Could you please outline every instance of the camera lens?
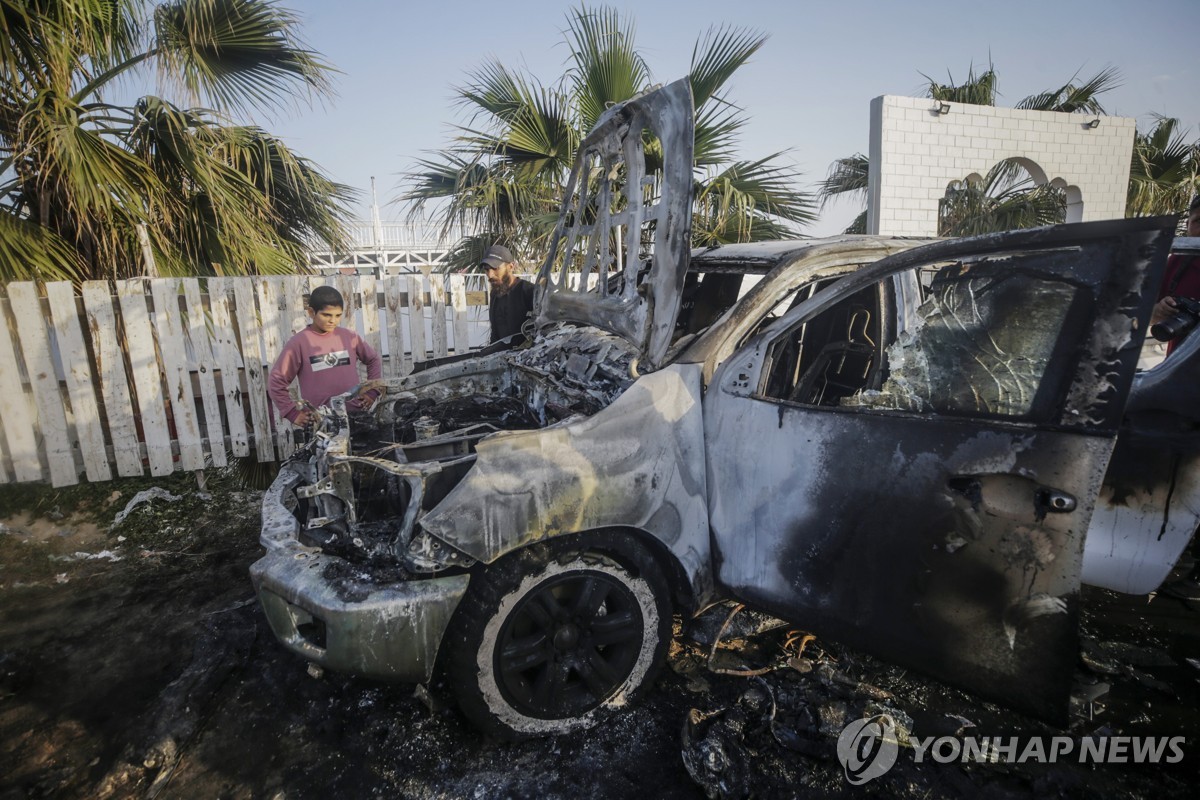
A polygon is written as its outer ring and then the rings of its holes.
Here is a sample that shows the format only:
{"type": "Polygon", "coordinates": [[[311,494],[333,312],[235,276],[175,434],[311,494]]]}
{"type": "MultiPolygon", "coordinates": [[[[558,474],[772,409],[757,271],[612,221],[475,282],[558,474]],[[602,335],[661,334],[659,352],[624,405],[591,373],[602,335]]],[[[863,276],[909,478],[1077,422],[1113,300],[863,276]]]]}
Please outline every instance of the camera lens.
{"type": "Polygon", "coordinates": [[[1197,317],[1187,311],[1178,313],[1151,327],[1150,333],[1156,340],[1164,342],[1170,341],[1192,329],[1197,323],[1197,317]]]}

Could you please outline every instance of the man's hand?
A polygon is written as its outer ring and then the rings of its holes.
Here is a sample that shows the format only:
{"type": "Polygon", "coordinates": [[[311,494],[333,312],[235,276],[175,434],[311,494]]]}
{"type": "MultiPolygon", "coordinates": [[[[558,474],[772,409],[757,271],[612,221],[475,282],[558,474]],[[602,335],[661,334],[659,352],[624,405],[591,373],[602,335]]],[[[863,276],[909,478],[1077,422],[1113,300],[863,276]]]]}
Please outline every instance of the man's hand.
{"type": "Polygon", "coordinates": [[[303,427],[309,424],[312,418],[312,412],[307,409],[302,409],[297,414],[293,420],[293,424],[299,427],[303,427]]]}
{"type": "Polygon", "coordinates": [[[1167,296],[1160,300],[1153,308],[1150,320],[1150,326],[1159,324],[1175,314],[1178,310],[1178,306],[1172,296],[1167,296]]]}

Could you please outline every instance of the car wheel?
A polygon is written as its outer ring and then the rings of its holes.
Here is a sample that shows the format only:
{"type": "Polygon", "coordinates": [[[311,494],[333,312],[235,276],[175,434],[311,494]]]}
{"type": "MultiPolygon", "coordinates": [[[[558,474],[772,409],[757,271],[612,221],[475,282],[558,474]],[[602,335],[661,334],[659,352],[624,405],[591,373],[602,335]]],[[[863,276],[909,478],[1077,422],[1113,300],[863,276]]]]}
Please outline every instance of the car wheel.
{"type": "Polygon", "coordinates": [[[591,725],[606,709],[623,706],[634,700],[651,681],[662,661],[671,635],[671,619],[666,581],[652,558],[643,552],[621,561],[597,551],[576,548],[557,552],[546,546],[534,546],[490,565],[474,576],[441,650],[452,689],[463,712],[485,732],[508,739],[562,733],[591,725]]]}

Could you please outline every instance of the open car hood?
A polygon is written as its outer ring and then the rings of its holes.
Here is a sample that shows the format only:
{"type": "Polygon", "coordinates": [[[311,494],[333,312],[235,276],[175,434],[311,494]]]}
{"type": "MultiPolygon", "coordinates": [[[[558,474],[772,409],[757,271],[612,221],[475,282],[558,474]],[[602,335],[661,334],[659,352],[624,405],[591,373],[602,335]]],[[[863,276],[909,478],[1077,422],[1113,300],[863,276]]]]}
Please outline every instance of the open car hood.
{"type": "Polygon", "coordinates": [[[546,260],[538,276],[542,290],[537,312],[538,325],[562,320],[595,326],[625,338],[640,350],[642,363],[652,368],[660,367],[668,350],[679,306],[690,247],[693,178],[694,114],[690,83],[685,78],[609,108],[582,143],[565,192],[565,199],[546,260]]]}

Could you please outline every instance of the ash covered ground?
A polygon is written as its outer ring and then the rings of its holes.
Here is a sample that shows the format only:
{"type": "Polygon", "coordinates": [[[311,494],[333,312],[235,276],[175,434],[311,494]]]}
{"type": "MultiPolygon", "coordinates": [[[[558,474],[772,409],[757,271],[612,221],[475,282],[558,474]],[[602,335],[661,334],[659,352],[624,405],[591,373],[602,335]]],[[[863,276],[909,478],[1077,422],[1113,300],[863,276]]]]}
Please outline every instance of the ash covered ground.
{"type": "Polygon", "coordinates": [[[645,702],[590,730],[554,739],[509,743],[485,740],[436,697],[408,685],[387,685],[330,674],[316,677],[274,641],[254,598],[246,569],[258,556],[259,492],[240,490],[223,477],[202,494],[187,476],[60,490],[25,487],[0,489],[0,798],[251,798],[914,797],[1192,797],[1200,771],[1200,608],[1166,596],[1135,598],[1086,589],[1079,682],[1110,690],[1078,705],[1068,730],[1054,729],[831,643],[804,637],[801,626],[772,627],[751,612],[740,612],[723,628],[729,608],[679,632],[669,662],[645,702]],[[1184,759],[1176,764],[916,764],[910,750],[901,749],[895,768],[864,786],[849,786],[835,754],[836,736],[851,719],[882,711],[920,735],[1184,736],[1184,759]],[[111,523],[137,493],[152,487],[167,491],[132,510],[118,525],[111,523]]]}

